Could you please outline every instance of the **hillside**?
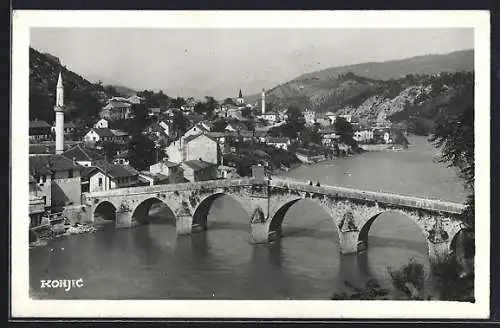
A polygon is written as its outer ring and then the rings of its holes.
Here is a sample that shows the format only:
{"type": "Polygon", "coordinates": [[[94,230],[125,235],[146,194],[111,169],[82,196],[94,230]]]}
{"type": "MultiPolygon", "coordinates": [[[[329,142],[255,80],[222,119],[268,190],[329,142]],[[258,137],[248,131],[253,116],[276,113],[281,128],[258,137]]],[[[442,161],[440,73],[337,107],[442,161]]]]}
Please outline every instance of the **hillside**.
{"type": "MultiPolygon", "coordinates": [[[[352,98],[376,88],[380,85],[378,81],[385,81],[393,79],[400,79],[408,74],[415,75],[429,75],[446,72],[474,71],[474,50],[464,50],[441,55],[427,55],[392,61],[364,63],[331,68],[302,75],[290,81],[277,86],[269,90],[267,95],[270,102],[283,105],[293,104],[319,111],[336,111],[336,103],[342,103],[344,99],[352,98]],[[355,76],[366,78],[362,81],[347,81],[343,84],[339,84],[339,77],[347,73],[351,73],[355,76]]],[[[260,95],[247,96],[247,100],[252,103],[259,99],[260,95]]]]}
{"type": "Polygon", "coordinates": [[[30,80],[29,113],[30,119],[46,120],[51,125],[55,118],[54,110],[56,86],[59,72],[62,74],[64,86],[64,93],[66,109],[66,120],[87,121],[98,114],[103,102],[107,95],[102,86],[92,83],[61,65],[58,58],[49,54],[43,54],[30,47],[30,80]]]}

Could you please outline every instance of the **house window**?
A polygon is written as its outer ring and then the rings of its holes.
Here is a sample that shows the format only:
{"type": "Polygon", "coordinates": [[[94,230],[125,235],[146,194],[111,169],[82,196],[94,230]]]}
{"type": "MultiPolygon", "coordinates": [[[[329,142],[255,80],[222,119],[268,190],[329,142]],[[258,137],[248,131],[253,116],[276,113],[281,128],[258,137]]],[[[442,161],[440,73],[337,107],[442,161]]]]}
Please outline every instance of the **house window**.
{"type": "Polygon", "coordinates": [[[100,186],[101,187],[103,183],[103,179],[100,177],[99,176],[98,182],[98,186],[100,186]]]}
{"type": "Polygon", "coordinates": [[[43,201],[45,206],[47,206],[47,197],[45,196],[43,196],[43,201]]]}
{"type": "Polygon", "coordinates": [[[46,175],[44,175],[40,178],[42,179],[42,183],[45,183],[47,179],[46,175]]]}
{"type": "Polygon", "coordinates": [[[73,170],[69,170],[68,173],[68,178],[73,178],[73,170]]]}

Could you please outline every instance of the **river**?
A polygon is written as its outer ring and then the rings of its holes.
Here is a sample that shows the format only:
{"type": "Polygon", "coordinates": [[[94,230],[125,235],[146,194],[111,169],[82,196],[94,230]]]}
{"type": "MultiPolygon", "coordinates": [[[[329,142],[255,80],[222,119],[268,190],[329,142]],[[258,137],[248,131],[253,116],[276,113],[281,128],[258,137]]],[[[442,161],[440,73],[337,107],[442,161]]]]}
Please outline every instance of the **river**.
{"type": "MultiPolygon", "coordinates": [[[[398,299],[405,297],[393,289],[387,271],[388,266],[395,268],[405,263],[412,257],[429,269],[425,240],[418,226],[408,219],[392,213],[383,214],[374,222],[369,235],[369,249],[362,255],[339,255],[338,239],[332,219],[320,208],[306,200],[300,201],[289,210],[283,223],[284,238],[265,245],[252,245],[249,240],[249,220],[244,214],[243,208],[235,201],[224,196],[215,201],[208,216],[209,230],[189,236],[176,236],[174,221],[160,208],[150,215],[156,217],[151,224],[123,230],[116,230],[110,226],[97,233],[63,237],[50,241],[48,245],[30,250],[30,281],[32,297],[54,299],[322,299],[330,299],[334,293],[351,292],[344,284],[345,280],[362,287],[369,278],[376,278],[381,286],[391,290],[390,298],[398,299]],[[69,290],[40,288],[40,279],[79,279],[83,279],[84,287],[69,290]]],[[[435,162],[439,152],[422,137],[411,136],[409,149],[397,152],[370,152],[318,164],[301,166],[282,174],[290,177],[328,184],[375,190],[380,190],[460,202],[465,200],[466,193],[455,171],[435,162]]],[[[436,297],[438,292],[434,287],[432,275],[428,275],[424,293],[436,297]]]]}

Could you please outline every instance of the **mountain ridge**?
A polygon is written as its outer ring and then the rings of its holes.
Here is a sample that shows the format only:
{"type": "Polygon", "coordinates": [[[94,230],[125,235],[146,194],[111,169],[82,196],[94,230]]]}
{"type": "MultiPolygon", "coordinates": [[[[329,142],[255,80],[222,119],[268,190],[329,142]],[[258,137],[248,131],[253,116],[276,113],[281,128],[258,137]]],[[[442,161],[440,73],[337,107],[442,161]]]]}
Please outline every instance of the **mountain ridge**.
{"type": "MultiPolygon", "coordinates": [[[[325,85],[329,81],[334,81],[339,75],[350,72],[362,77],[378,80],[386,80],[397,79],[409,74],[419,74],[430,75],[442,72],[474,71],[474,49],[468,49],[466,50],[459,50],[444,54],[432,54],[415,56],[397,60],[364,62],[342,66],[337,66],[302,74],[297,77],[267,90],[266,94],[272,99],[274,95],[278,98],[286,98],[286,90],[279,90],[288,88],[297,89],[302,84],[306,84],[323,82],[325,85]]],[[[249,103],[253,103],[260,98],[260,93],[251,95],[246,98],[249,103]]],[[[296,96],[308,97],[308,95],[297,91],[296,96]]]]}

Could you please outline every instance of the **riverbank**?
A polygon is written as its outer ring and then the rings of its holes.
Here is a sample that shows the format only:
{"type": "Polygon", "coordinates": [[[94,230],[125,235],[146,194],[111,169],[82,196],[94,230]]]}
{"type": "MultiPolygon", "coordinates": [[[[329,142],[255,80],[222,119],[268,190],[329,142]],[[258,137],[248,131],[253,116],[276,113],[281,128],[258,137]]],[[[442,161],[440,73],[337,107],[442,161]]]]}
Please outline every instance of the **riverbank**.
{"type": "Polygon", "coordinates": [[[401,145],[383,144],[363,144],[359,146],[359,147],[365,151],[401,151],[406,149],[401,145]]]}
{"type": "Polygon", "coordinates": [[[38,232],[34,232],[30,229],[30,233],[34,233],[37,239],[29,243],[29,249],[46,246],[50,240],[51,240],[65,236],[75,235],[89,233],[93,233],[99,230],[99,225],[85,223],[85,224],[76,223],[72,225],[68,223],[63,223],[50,226],[38,232]]]}

